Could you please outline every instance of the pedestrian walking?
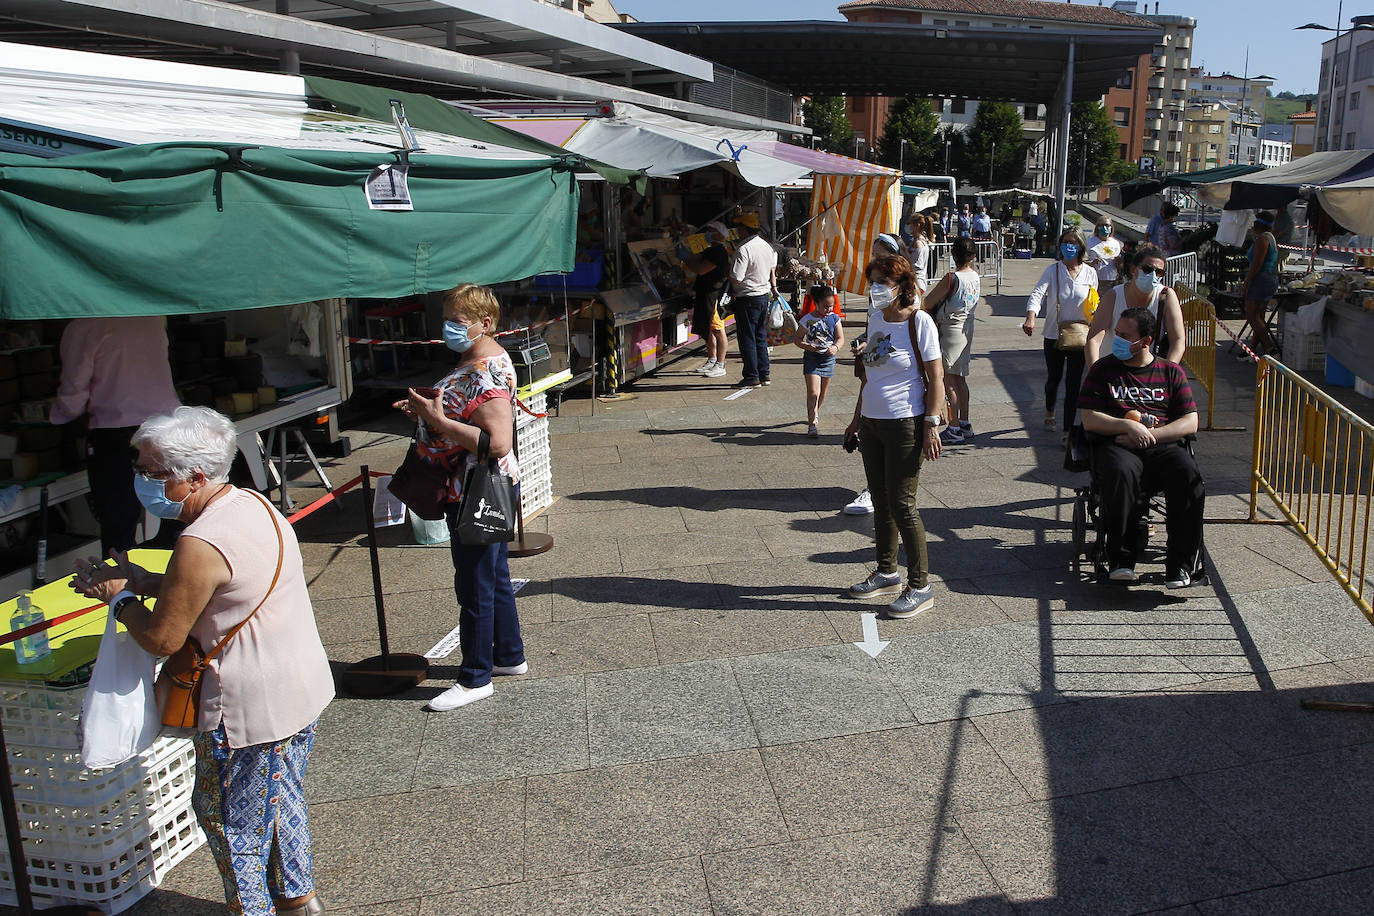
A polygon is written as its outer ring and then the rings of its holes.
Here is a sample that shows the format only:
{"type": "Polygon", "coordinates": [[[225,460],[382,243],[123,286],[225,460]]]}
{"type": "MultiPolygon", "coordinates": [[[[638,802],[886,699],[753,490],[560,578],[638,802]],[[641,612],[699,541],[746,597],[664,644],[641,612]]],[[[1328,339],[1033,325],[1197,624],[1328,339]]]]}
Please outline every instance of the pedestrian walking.
{"type": "Polygon", "coordinates": [[[952,246],[955,269],[940,280],[930,292],[928,310],[935,322],[938,332],[944,370],[945,389],[950,409],[950,424],[940,433],[941,441],[948,445],[961,444],[973,438],[974,432],[969,416],[969,391],[967,383],[975,325],[974,312],[981,295],[981,277],[973,264],[977,246],[969,239],[956,239],[952,246]]]}
{"type": "Polygon", "coordinates": [[[872,303],[880,307],[870,313],[867,341],[862,356],[864,375],[853,418],[845,432],[846,442],[856,435],[874,508],[877,570],[849,590],[855,598],[897,595],[887,609],[890,617],[911,617],[934,606],[933,588],[930,584],[925,532],[917,507],[917,488],[922,462],[939,458],[941,448],[937,428],[945,399],[938,333],[934,323],[918,302],[914,274],[907,260],[890,255],[870,262],[866,271],[872,303]],[[897,567],[899,542],[906,552],[907,568],[905,578],[897,567]]]}
{"type": "Polygon", "coordinates": [[[1066,432],[1072,427],[1084,365],[1084,350],[1090,325],[1089,300],[1096,290],[1098,281],[1095,271],[1084,263],[1086,248],[1082,237],[1075,229],[1066,229],[1060,236],[1056,261],[1045,269],[1027,300],[1026,315],[1022,328],[1027,337],[1033,335],[1042,306],[1047,310],[1043,332],[1043,347],[1047,370],[1044,428],[1055,428],[1055,407],[1061,379],[1065,387],[1064,428],[1066,432]]]}
{"type": "Polygon", "coordinates": [[[818,412],[824,401],[835,367],[837,354],[844,341],[843,328],[840,317],[834,311],[835,290],[825,286],[811,288],[810,297],[815,308],[800,318],[794,341],[803,352],[803,375],[805,387],[808,434],[809,438],[818,438],[818,412]]]}

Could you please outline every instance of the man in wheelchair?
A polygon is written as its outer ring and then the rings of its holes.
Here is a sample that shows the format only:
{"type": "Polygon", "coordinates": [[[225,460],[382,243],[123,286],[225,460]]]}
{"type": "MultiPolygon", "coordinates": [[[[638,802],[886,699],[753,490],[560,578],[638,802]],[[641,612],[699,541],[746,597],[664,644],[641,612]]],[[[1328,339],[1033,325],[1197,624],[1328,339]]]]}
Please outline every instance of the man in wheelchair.
{"type": "Polygon", "coordinates": [[[1143,493],[1164,491],[1166,510],[1166,586],[1183,589],[1199,576],[1205,493],[1202,477],[1187,443],[1198,430],[1197,411],[1185,373],[1180,366],[1152,354],[1158,321],[1146,308],[1130,308],[1123,313],[1116,326],[1113,352],[1093,364],[1082,383],[1078,407],[1091,449],[1091,473],[1099,494],[1110,581],[1135,582],[1137,511],[1143,493]]]}

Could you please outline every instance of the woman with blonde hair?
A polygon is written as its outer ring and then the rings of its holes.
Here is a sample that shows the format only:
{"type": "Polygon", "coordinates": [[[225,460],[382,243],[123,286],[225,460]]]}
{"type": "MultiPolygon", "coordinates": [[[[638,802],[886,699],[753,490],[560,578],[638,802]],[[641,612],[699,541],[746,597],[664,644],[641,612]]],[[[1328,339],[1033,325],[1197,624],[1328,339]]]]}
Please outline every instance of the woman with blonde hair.
{"type": "Polygon", "coordinates": [[[457,515],[464,473],[478,459],[482,441],[487,439],[487,455],[497,459],[504,473],[518,481],[518,467],[513,450],[513,403],[517,386],[515,369],[508,354],[493,337],[499,317],[499,304],[490,289],[467,283],[445,293],[443,340],[459,357],[458,365],[429,392],[409,388],[408,397],[392,405],[420,423],[419,451],[423,458],[448,470],[450,479],[447,519],[451,535],[450,545],[455,570],[454,585],[459,607],[461,661],[456,685],[428,702],[432,711],[450,710],[492,696],[492,675],[520,675],[528,671],[509,571],[508,544],[464,545],[457,535],[457,515]]]}
{"type": "Polygon", "coordinates": [[[909,225],[913,241],[911,245],[911,261],[918,288],[923,296],[929,290],[930,265],[929,265],[932,230],[930,220],[922,213],[913,213],[909,221],[909,225]]]}

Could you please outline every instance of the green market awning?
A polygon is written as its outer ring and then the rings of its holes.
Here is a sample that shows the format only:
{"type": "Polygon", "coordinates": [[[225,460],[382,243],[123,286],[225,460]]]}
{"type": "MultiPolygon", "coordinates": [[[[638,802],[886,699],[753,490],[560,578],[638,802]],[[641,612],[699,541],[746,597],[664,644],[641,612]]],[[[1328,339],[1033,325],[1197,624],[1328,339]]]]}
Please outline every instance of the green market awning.
{"type": "Polygon", "coordinates": [[[182,314],[284,305],[335,297],[393,298],[451,287],[461,282],[489,284],[573,269],[578,190],[569,159],[482,160],[412,154],[407,178],[413,211],[370,210],[363,183],[377,166],[397,163],[395,154],[312,151],[210,144],[155,144],[49,159],[0,154],[0,319],[25,319],[182,314]]]}
{"type": "MultiPolygon", "coordinates": [[[[461,137],[556,158],[575,155],[558,146],[465,112],[432,96],[393,90],[321,77],[307,76],[304,81],[310,94],[326,101],[337,111],[383,122],[392,121],[391,100],[399,101],[404,107],[407,122],[414,128],[461,137]]],[[[611,166],[593,159],[577,156],[576,161],[611,182],[625,184],[644,179],[644,172],[611,166]]]]}
{"type": "Polygon", "coordinates": [[[1265,169],[1262,165],[1234,164],[1201,170],[1195,172],[1171,174],[1162,178],[1139,178],[1130,180],[1120,185],[1123,207],[1162,191],[1165,187],[1193,187],[1211,182],[1232,180],[1265,169]]]}

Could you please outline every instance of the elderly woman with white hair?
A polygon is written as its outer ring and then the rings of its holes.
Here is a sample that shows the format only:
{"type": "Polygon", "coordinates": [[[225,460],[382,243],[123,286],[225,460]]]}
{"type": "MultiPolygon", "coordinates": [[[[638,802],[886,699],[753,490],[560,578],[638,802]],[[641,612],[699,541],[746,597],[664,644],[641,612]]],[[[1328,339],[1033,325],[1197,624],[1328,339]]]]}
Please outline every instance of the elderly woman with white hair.
{"type": "Polygon", "coordinates": [[[314,890],[312,856],[303,781],[317,720],[335,693],[330,666],[319,637],[305,579],[299,546],[290,524],[258,493],[233,487],[227,480],[237,447],[231,420],[207,408],[179,407],[173,414],[151,417],[136,431],[135,493],[153,515],[186,523],[163,575],[152,573],[129,561],[126,553],[113,550],[114,566],[79,562],[73,589],[105,602],[137,643],[154,656],[170,656],[192,640],[211,660],[201,682],[194,737],[197,765],[193,805],[223,879],[229,911],[238,915],[321,914],[325,911],[314,890]],[[158,599],[151,610],[143,602],[148,596],[158,599]]]}

